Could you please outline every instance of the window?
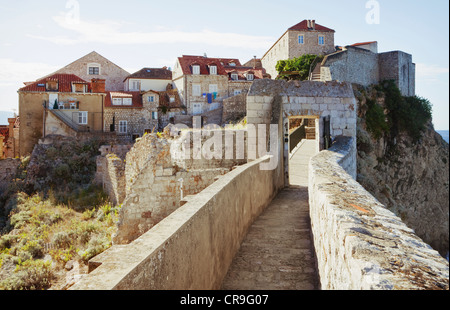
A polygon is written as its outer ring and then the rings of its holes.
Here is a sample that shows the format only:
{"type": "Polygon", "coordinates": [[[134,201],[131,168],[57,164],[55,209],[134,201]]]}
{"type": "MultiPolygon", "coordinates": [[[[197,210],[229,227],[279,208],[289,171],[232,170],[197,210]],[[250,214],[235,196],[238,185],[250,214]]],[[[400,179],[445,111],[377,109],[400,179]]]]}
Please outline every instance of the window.
{"type": "Polygon", "coordinates": [[[169,98],[170,102],[171,103],[175,102],[175,97],[174,96],[170,96],[169,98]]]}
{"type": "Polygon", "coordinates": [[[236,80],[238,80],[238,74],[236,73],[232,73],[231,75],[231,79],[235,81],[236,80]]]}
{"type": "Polygon", "coordinates": [[[298,38],[298,43],[300,44],[304,44],[304,35],[299,35],[298,38]]]}
{"type": "Polygon", "coordinates": [[[235,88],[234,93],[235,96],[241,94],[242,91],[237,89],[236,90],[235,88]]]}
{"type": "Polygon", "coordinates": [[[324,36],[319,36],[318,39],[318,44],[320,45],[324,45],[324,36]]]}
{"type": "Polygon", "coordinates": [[[119,122],[119,133],[127,133],[127,121],[122,120],[120,121],[119,122]]]}
{"type": "Polygon", "coordinates": [[[209,87],[209,93],[213,93],[216,92],[216,93],[218,92],[218,88],[217,84],[210,84],[209,87]]]}
{"type": "Polygon", "coordinates": [[[100,70],[99,69],[101,68],[97,67],[89,67],[89,75],[99,75],[100,70]]]}
{"type": "Polygon", "coordinates": [[[192,95],[195,96],[201,96],[201,85],[199,84],[193,84],[192,87],[192,95]]]}
{"type": "Polygon", "coordinates": [[[123,98],[123,105],[132,105],[132,98],[123,98]]]}
{"type": "Polygon", "coordinates": [[[247,80],[250,81],[254,80],[254,75],[252,74],[247,74],[247,80]]]}
{"type": "Polygon", "coordinates": [[[213,65],[211,66],[210,67],[210,75],[217,75],[217,66],[213,65]]]}
{"type": "Polygon", "coordinates": [[[152,119],[154,120],[158,119],[158,112],[152,112],[152,119]]]}
{"type": "Polygon", "coordinates": [[[113,98],[113,105],[122,105],[122,98],[113,98]]]}
{"type": "Polygon", "coordinates": [[[148,102],[154,102],[154,96],[148,96],[148,102]]]}
{"type": "Polygon", "coordinates": [[[193,65],[192,68],[193,74],[197,74],[196,75],[200,74],[200,66],[198,65],[193,65]]]}
{"type": "Polygon", "coordinates": [[[140,81],[138,80],[131,80],[130,83],[130,91],[136,91],[140,90],[140,81]]]}
{"type": "Polygon", "coordinates": [[[233,67],[237,65],[233,62],[231,62],[230,61],[229,66],[233,66],[233,67]]]}
{"type": "Polygon", "coordinates": [[[79,112],[78,115],[78,123],[82,125],[87,125],[88,121],[87,123],[88,116],[88,112],[79,112]]]}
{"type": "Polygon", "coordinates": [[[46,88],[47,91],[57,91],[58,89],[58,82],[56,81],[47,81],[46,88]]]}

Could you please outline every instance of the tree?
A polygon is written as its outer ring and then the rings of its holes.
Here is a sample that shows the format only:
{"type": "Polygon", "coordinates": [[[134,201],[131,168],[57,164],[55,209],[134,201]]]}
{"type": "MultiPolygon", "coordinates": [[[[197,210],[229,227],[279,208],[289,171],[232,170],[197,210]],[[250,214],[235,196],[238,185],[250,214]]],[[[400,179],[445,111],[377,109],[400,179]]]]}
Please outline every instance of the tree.
{"type": "Polygon", "coordinates": [[[312,64],[317,57],[319,61],[324,56],[319,56],[311,54],[306,54],[296,58],[286,60],[282,60],[278,61],[276,65],[276,69],[279,74],[277,79],[294,80],[308,80],[309,76],[310,69],[312,64]]]}

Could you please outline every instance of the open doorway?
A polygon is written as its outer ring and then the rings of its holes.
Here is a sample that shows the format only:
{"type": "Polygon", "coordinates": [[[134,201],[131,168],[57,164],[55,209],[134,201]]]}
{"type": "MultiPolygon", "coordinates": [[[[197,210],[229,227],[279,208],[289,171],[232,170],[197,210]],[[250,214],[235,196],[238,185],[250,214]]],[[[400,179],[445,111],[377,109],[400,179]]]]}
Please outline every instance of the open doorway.
{"type": "Polygon", "coordinates": [[[319,121],[319,117],[307,116],[291,116],[289,119],[289,136],[287,148],[289,152],[288,168],[289,184],[291,186],[295,186],[308,187],[308,175],[309,159],[317,153],[320,134],[319,121]]]}

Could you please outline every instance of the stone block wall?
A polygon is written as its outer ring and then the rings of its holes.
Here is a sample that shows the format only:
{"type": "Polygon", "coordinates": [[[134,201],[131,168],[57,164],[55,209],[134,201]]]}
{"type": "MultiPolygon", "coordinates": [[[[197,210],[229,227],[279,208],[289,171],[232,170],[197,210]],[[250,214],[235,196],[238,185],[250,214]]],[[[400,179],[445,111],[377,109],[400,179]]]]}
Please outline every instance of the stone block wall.
{"type": "MultiPolygon", "coordinates": [[[[147,134],[135,144],[133,148],[126,154],[125,177],[125,198],[119,215],[118,230],[113,239],[115,244],[123,244],[128,243],[137,238],[181,206],[180,202],[183,197],[197,194],[214,182],[217,176],[227,173],[235,166],[246,162],[246,158],[239,160],[222,158],[218,159],[196,159],[191,155],[194,149],[193,136],[188,140],[192,143],[186,158],[178,155],[185,150],[172,146],[179,143],[179,139],[159,138],[154,134],[147,134]]],[[[200,136],[200,141],[204,143],[209,140],[209,136],[200,136]]],[[[218,131],[222,139],[225,132],[218,131]]]]}
{"type": "Polygon", "coordinates": [[[224,99],[223,101],[222,122],[225,123],[234,122],[240,120],[246,116],[247,110],[246,103],[247,93],[241,93],[241,94],[224,99]]]}
{"type": "Polygon", "coordinates": [[[326,81],[334,80],[339,81],[344,81],[359,84],[366,86],[373,84],[377,84],[379,80],[378,59],[378,54],[365,49],[348,46],[346,50],[341,52],[329,55],[323,60],[321,70],[321,80],[326,81]]]}
{"type": "Polygon", "coordinates": [[[269,160],[267,156],[241,166],[222,176],[213,184],[187,202],[143,235],[129,244],[123,245],[115,245],[89,261],[91,272],[74,285],[70,290],[108,290],[112,289],[123,290],[204,290],[219,289],[233,259],[249,227],[283,186],[282,174],[277,170],[259,170],[260,164],[269,160]]]}
{"type": "Polygon", "coordinates": [[[449,266],[447,261],[421,239],[396,216],[388,210],[354,180],[354,163],[356,159],[356,149],[351,138],[342,138],[337,140],[329,150],[320,153],[312,158],[309,165],[309,198],[312,229],[322,290],[396,290],[449,289],[449,266]]]}
{"type": "Polygon", "coordinates": [[[392,52],[379,53],[379,68],[380,80],[395,80],[398,87],[403,96],[415,96],[415,65],[412,61],[412,55],[405,53],[401,51],[390,51],[392,52]]]}

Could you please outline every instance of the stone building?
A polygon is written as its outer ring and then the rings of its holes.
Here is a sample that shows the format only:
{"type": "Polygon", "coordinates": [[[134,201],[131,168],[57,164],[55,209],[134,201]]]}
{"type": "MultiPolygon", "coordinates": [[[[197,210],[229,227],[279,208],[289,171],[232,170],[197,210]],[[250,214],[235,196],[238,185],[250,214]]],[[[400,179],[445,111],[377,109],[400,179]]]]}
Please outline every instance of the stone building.
{"type": "Polygon", "coordinates": [[[393,51],[378,53],[377,42],[364,42],[342,47],[337,51],[325,56],[322,62],[316,66],[314,71],[319,73],[317,80],[326,81],[336,80],[337,81],[346,81],[366,86],[379,83],[384,80],[394,80],[403,96],[415,96],[415,65],[412,61],[412,55],[406,53],[401,51],[393,51]]]}
{"type": "Polygon", "coordinates": [[[51,134],[57,135],[76,136],[79,132],[84,132],[88,134],[94,134],[97,132],[102,132],[103,122],[103,114],[104,88],[98,88],[97,84],[102,84],[101,81],[95,80],[88,82],[73,74],[54,74],[47,77],[26,85],[18,90],[19,100],[19,113],[21,121],[21,125],[19,128],[19,156],[24,156],[32,152],[34,146],[38,141],[41,138],[51,134]]]}
{"type": "Polygon", "coordinates": [[[142,92],[138,91],[122,91],[120,92],[106,92],[104,108],[104,130],[107,132],[114,132],[125,140],[133,140],[141,136],[146,132],[151,132],[158,129],[158,117],[159,93],[155,91],[142,92]]]}
{"type": "Polygon", "coordinates": [[[124,91],[147,91],[151,90],[158,91],[166,91],[168,84],[172,85],[172,72],[166,67],[161,68],[144,68],[130,75],[125,79],[124,84],[124,91]]]}
{"type": "Polygon", "coordinates": [[[184,55],[177,59],[173,72],[173,82],[176,89],[178,90],[182,104],[186,107],[187,114],[192,115],[201,115],[209,111],[215,110],[221,107],[223,99],[239,94],[248,90],[254,80],[264,78],[264,68],[243,67],[238,59],[222,58],[209,58],[205,56],[188,56],[184,55]]]}
{"type": "Polygon", "coordinates": [[[276,65],[279,60],[292,59],[306,54],[325,55],[335,51],[334,38],[334,30],[316,23],[315,20],[303,20],[303,21],[289,28],[274,44],[263,56],[261,60],[262,65],[273,80],[278,76],[276,65]]]}
{"type": "Polygon", "coordinates": [[[124,80],[131,74],[106,58],[94,51],[78,59],[53,73],[54,74],[73,74],[85,80],[89,81],[93,79],[101,79],[105,80],[106,86],[105,84],[106,90],[113,91],[120,91],[124,90],[124,80]]]}

